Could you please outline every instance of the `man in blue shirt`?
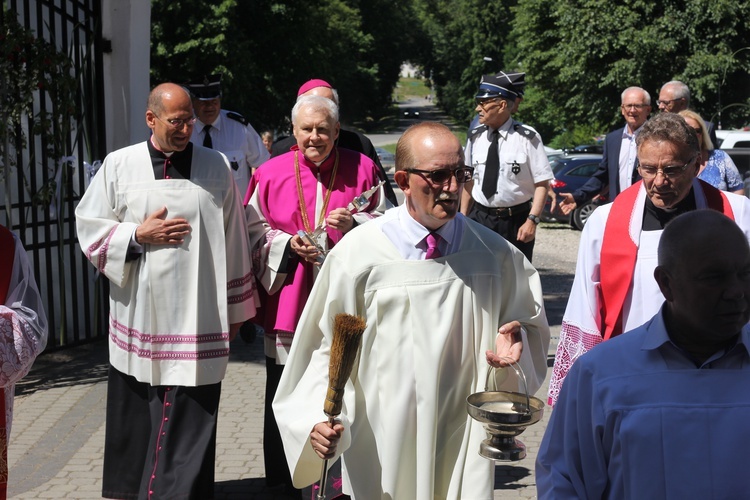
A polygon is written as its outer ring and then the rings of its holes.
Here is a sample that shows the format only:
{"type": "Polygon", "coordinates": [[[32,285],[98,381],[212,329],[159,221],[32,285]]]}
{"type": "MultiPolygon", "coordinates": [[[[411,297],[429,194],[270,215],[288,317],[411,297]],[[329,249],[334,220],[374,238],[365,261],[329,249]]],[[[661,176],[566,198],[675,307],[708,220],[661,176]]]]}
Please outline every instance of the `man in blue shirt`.
{"type": "Polygon", "coordinates": [[[535,469],[539,499],[594,498],[621,499],[636,498],[746,498],[750,480],[746,474],[737,473],[737,466],[750,458],[750,357],[748,350],[750,340],[750,248],[744,234],[732,220],[715,210],[695,210],[676,217],[665,229],[658,248],[658,265],[653,274],[666,300],[661,310],[646,324],[602,344],[580,358],[569,371],[542,442],[535,469]]]}

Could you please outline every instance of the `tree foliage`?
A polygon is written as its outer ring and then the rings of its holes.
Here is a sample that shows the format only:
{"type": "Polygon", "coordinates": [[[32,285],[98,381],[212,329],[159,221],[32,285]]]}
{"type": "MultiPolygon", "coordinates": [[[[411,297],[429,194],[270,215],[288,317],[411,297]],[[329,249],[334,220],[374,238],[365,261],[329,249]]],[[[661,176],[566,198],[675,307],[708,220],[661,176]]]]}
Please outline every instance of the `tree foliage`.
{"type": "MultiPolygon", "coordinates": [[[[620,4],[598,0],[518,0],[512,36],[518,47],[519,64],[527,71],[534,90],[534,100],[524,104],[524,113],[534,125],[555,135],[579,124],[600,122],[611,129],[622,122],[618,109],[621,91],[630,86],[641,86],[651,94],[654,110],[660,85],[674,79],[681,80],[691,88],[692,97],[691,106],[707,119],[715,119],[720,108],[733,103],[748,104],[749,86],[750,51],[744,51],[750,32],[745,21],[750,13],[750,4],[719,0],[667,0],[657,3],[641,0],[630,0],[620,4]]],[[[734,106],[722,112],[722,126],[744,126],[750,115],[747,107],[734,106]]]]}
{"type": "Polygon", "coordinates": [[[352,122],[371,122],[387,112],[393,87],[397,81],[401,62],[409,57],[414,38],[409,31],[414,22],[410,3],[393,0],[325,0],[313,5],[291,0],[256,0],[248,3],[237,0],[171,2],[166,0],[154,0],[152,7],[152,83],[169,80],[182,82],[216,72],[223,74],[224,107],[236,110],[246,115],[256,128],[285,129],[298,87],[310,78],[323,78],[338,88],[342,107],[342,120],[352,122]]]}
{"type": "Polygon", "coordinates": [[[418,62],[424,66],[426,75],[432,75],[440,104],[450,115],[459,120],[468,122],[473,115],[475,92],[482,74],[494,72],[502,68],[514,69],[504,65],[506,53],[513,53],[507,39],[510,30],[511,8],[514,2],[493,3],[490,9],[486,1],[479,0],[414,0],[420,20],[429,42],[420,49],[426,52],[418,62]]]}
{"type": "Polygon", "coordinates": [[[474,113],[473,97],[481,75],[502,69],[526,71],[528,85],[518,118],[534,126],[550,142],[555,137],[585,137],[598,128],[601,134],[623,123],[619,110],[620,94],[627,86],[641,86],[651,93],[654,110],[660,84],[677,78],[691,86],[693,107],[707,119],[720,120],[725,129],[750,123],[750,43],[750,3],[731,0],[626,0],[620,3],[601,0],[512,0],[492,2],[477,0],[322,0],[313,6],[292,0],[226,0],[173,2],[154,0],[152,11],[152,83],[168,80],[182,81],[219,71],[224,75],[224,106],[245,113],[256,127],[285,128],[298,86],[309,78],[325,78],[339,88],[344,122],[372,123],[387,113],[402,61],[418,65],[435,86],[439,104],[457,121],[467,123],[474,113]]]}

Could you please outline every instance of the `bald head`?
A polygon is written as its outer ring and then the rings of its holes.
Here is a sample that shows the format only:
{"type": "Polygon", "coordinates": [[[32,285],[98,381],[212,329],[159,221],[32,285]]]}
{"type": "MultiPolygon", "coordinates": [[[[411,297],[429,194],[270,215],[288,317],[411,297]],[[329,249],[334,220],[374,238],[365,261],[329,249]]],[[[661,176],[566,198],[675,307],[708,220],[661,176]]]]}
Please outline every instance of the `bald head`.
{"type": "Polygon", "coordinates": [[[188,91],[182,86],[172,83],[163,83],[153,88],[149,95],[147,103],[147,108],[159,115],[164,114],[164,100],[184,100],[184,97],[191,101],[191,97],[188,91]]]}
{"type": "Polygon", "coordinates": [[[707,251],[720,257],[729,248],[742,249],[750,254],[747,238],[737,224],[726,216],[716,210],[702,209],[688,212],[677,217],[666,226],[659,243],[658,252],[658,265],[674,273],[685,271],[685,263],[693,258],[696,253],[707,251]]]}
{"type": "Polygon", "coordinates": [[[421,142],[426,142],[431,144],[437,142],[446,142],[445,147],[457,152],[462,156],[462,148],[458,140],[448,127],[440,123],[434,122],[420,122],[409,127],[402,135],[397,144],[395,156],[395,166],[397,171],[413,168],[423,160],[420,156],[425,154],[419,144],[421,142]]]}
{"type": "Polygon", "coordinates": [[[399,140],[396,149],[396,171],[393,178],[404,194],[406,208],[412,218],[429,230],[435,230],[439,228],[457,215],[461,196],[468,169],[465,168],[462,149],[458,140],[446,126],[433,122],[422,122],[407,129],[399,140]]]}
{"type": "Polygon", "coordinates": [[[172,83],[165,83],[159,85],[152,90],[148,98],[146,114],[146,124],[152,131],[152,144],[163,152],[183,151],[189,143],[195,120],[191,97],[185,88],[172,83]]]}
{"type": "Polygon", "coordinates": [[[750,246],[744,233],[731,219],[714,210],[704,209],[687,212],[677,217],[664,229],[658,249],[658,265],[653,274],[666,301],[664,316],[670,339],[701,363],[716,352],[729,346],[747,323],[750,318],[750,246]]]}

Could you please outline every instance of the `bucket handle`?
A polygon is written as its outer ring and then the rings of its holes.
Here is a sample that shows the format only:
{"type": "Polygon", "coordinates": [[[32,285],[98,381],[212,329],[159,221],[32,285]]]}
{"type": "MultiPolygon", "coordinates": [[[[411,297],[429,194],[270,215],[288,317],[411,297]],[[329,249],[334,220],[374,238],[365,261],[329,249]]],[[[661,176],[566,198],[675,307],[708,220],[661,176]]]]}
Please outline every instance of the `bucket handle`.
{"type": "MultiPolygon", "coordinates": [[[[501,357],[499,358],[509,362],[509,366],[514,370],[518,378],[522,380],[526,402],[525,413],[531,413],[530,398],[528,391],[528,387],[525,375],[518,362],[508,357],[501,357]]],[[[490,374],[494,374],[498,368],[492,366],[491,369],[487,371],[487,376],[485,384],[485,391],[489,391],[489,386],[490,374]]],[[[495,390],[497,390],[496,378],[493,375],[495,390]]]]}

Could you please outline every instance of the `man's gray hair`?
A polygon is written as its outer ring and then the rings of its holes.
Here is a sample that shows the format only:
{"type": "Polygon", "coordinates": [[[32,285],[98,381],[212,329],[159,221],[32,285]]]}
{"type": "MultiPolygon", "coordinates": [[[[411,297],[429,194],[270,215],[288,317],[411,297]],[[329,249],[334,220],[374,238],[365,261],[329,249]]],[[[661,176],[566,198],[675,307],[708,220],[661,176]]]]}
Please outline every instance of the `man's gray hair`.
{"type": "Polygon", "coordinates": [[[338,123],[339,119],[339,115],[338,106],[331,100],[320,96],[310,95],[303,96],[298,99],[292,110],[291,117],[292,123],[296,125],[296,119],[299,111],[302,107],[309,108],[314,111],[319,112],[323,112],[332,119],[334,123],[338,123]]]}
{"type": "Polygon", "coordinates": [[[677,146],[681,154],[684,150],[692,158],[700,153],[700,149],[697,137],[694,130],[688,126],[684,118],[678,114],[672,113],[660,113],[646,122],[641,129],[636,139],[636,144],[639,151],[643,143],[650,141],[663,141],[671,143],[677,146]]]}
{"type": "Polygon", "coordinates": [[[673,92],[673,99],[685,99],[686,106],[689,106],[690,102],[690,91],[688,86],[684,83],[680,81],[674,80],[666,83],[661,87],[662,91],[666,86],[674,87],[673,92]]]}
{"type": "Polygon", "coordinates": [[[650,106],[651,104],[651,98],[649,93],[645,89],[635,86],[626,88],[621,95],[621,103],[624,103],[625,94],[633,90],[637,90],[641,92],[643,96],[645,102],[644,103],[650,106]]]}

